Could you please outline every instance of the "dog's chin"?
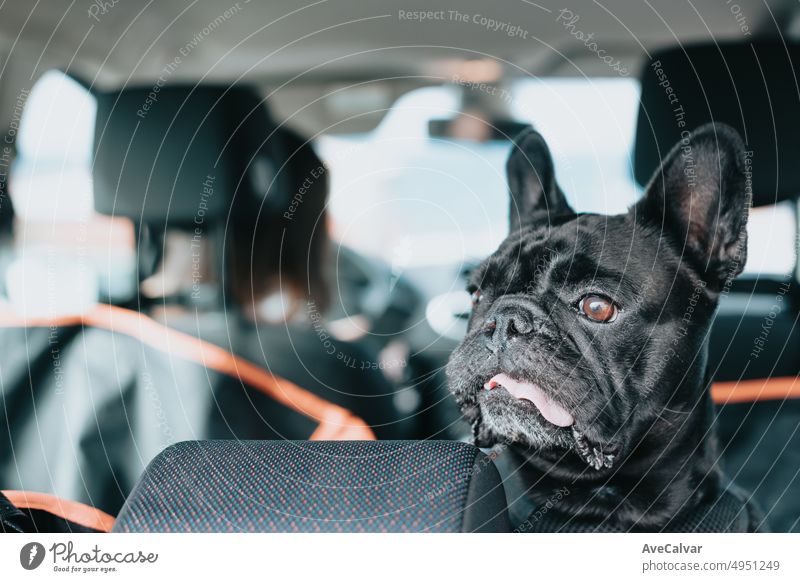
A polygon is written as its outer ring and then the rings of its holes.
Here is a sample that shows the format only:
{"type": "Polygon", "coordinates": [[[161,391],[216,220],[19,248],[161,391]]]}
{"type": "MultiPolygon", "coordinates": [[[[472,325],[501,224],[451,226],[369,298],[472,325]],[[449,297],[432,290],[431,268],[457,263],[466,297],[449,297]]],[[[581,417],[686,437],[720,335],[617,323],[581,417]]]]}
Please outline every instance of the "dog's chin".
{"type": "MultiPolygon", "coordinates": [[[[610,430],[614,422],[596,422],[597,415],[587,411],[585,406],[580,410],[569,410],[566,405],[555,400],[546,385],[538,385],[539,374],[529,374],[518,371],[506,373],[496,367],[476,366],[480,361],[461,350],[456,350],[448,363],[447,372],[450,387],[464,418],[471,427],[475,444],[485,449],[500,444],[517,446],[533,450],[550,458],[568,462],[580,460],[599,471],[610,468],[621,452],[619,434],[610,430]]],[[[591,392],[574,385],[573,389],[578,393],[591,392]]],[[[566,381],[556,381],[559,386],[567,385],[566,381]]],[[[571,378],[569,384],[574,384],[575,380],[571,378]]],[[[585,379],[588,385],[592,379],[585,379]]]]}
{"type": "Polygon", "coordinates": [[[574,444],[571,426],[558,426],[546,420],[534,403],[528,400],[515,398],[504,387],[488,391],[482,390],[477,393],[477,404],[480,410],[480,426],[475,427],[476,444],[480,446],[491,446],[501,443],[513,443],[541,450],[571,449],[574,444]]]}
{"type": "Polygon", "coordinates": [[[551,399],[536,383],[515,379],[501,373],[486,381],[481,388],[469,391],[469,398],[461,402],[463,415],[471,422],[476,446],[488,448],[498,444],[515,445],[534,450],[554,460],[577,460],[575,455],[592,468],[598,471],[611,468],[620,452],[620,448],[593,430],[581,427],[571,412],[551,399]]]}
{"type": "Polygon", "coordinates": [[[611,469],[619,455],[620,448],[589,437],[576,425],[558,426],[549,421],[533,403],[526,400],[516,399],[504,390],[494,390],[490,392],[481,391],[477,395],[477,404],[473,413],[473,431],[476,445],[485,448],[493,447],[498,444],[515,445],[534,450],[556,461],[578,457],[587,465],[596,471],[611,469]]]}

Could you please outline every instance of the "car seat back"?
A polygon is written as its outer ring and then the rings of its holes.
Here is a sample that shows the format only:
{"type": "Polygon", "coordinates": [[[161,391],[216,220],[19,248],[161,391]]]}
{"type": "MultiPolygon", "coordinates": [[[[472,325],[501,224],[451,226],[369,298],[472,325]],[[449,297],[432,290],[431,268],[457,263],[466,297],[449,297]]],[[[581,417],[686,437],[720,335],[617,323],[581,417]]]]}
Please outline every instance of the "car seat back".
{"type": "Polygon", "coordinates": [[[180,443],[163,451],[148,467],[120,513],[113,530],[119,532],[510,532],[503,486],[498,472],[489,458],[472,445],[446,441],[309,442],[305,441],[197,441],[180,443]]]}
{"type": "Polygon", "coordinates": [[[250,438],[373,439],[372,431],[350,412],[212,344],[160,324],[140,313],[120,308],[100,305],[83,315],[54,318],[23,318],[7,310],[0,310],[0,342],[4,346],[0,360],[0,489],[44,492],[91,505],[115,514],[148,462],[166,446],[180,440],[196,438],[250,438]],[[255,419],[245,426],[239,422],[242,417],[255,419]]]}

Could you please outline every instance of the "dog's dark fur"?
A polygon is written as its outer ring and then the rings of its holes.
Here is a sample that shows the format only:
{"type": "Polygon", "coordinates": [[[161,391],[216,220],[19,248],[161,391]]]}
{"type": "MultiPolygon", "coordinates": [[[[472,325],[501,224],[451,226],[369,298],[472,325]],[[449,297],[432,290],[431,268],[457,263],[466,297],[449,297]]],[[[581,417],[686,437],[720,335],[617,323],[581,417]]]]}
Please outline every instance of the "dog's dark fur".
{"type": "Polygon", "coordinates": [[[483,294],[474,306],[466,337],[451,357],[447,370],[450,387],[480,447],[507,441],[519,459],[534,502],[543,505],[555,490],[567,484],[571,493],[559,501],[558,510],[572,516],[600,520],[626,530],[660,530],[674,515],[716,495],[721,482],[713,434],[705,342],[719,297],[745,264],[749,195],[745,174],[743,142],[733,129],[718,124],[700,127],[670,151],[639,202],[623,215],[576,214],[556,183],[551,155],[542,137],[531,129],[517,138],[506,167],[511,195],[511,233],[495,253],[471,274],[471,288],[483,294]],[[497,373],[536,383],[555,401],[572,413],[576,423],[564,428],[549,423],[529,401],[515,399],[504,390],[483,391],[483,384],[497,373]],[[596,323],[578,311],[579,301],[590,292],[611,297],[621,310],[613,323],[596,323]]]}

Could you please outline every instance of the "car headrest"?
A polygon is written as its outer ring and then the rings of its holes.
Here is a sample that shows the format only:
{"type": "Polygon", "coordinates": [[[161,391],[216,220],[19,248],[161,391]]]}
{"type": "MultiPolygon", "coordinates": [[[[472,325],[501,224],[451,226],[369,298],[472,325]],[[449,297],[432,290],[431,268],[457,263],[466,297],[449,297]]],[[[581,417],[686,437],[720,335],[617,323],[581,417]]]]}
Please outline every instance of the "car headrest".
{"type": "Polygon", "coordinates": [[[237,188],[252,186],[246,175],[253,158],[275,127],[258,93],[250,87],[180,86],[156,86],[97,94],[97,113],[95,131],[93,172],[96,210],[102,214],[128,217],[137,222],[174,226],[194,227],[224,217],[237,188]]]}
{"type": "Polygon", "coordinates": [[[711,121],[727,123],[738,131],[752,154],[753,206],[769,205],[794,196],[800,192],[800,115],[800,82],[794,72],[794,65],[800,63],[800,45],[775,42],[756,41],[746,43],[681,46],[655,53],[644,68],[641,77],[641,97],[634,151],[634,171],[637,182],[642,185],[646,184],[670,149],[692,130],[711,121]]]}
{"type": "Polygon", "coordinates": [[[435,441],[199,441],[174,444],[152,461],[127,500],[116,521],[114,531],[125,532],[489,532],[510,531],[504,490],[499,474],[489,458],[473,446],[461,442],[435,441]]]}
{"type": "Polygon", "coordinates": [[[59,257],[58,261],[50,259],[35,251],[27,251],[11,261],[7,267],[5,275],[5,287],[8,297],[8,303],[15,313],[29,318],[73,315],[85,313],[98,303],[99,293],[97,274],[93,269],[87,269],[77,258],[59,257]],[[57,294],[52,291],[58,289],[57,294]]]}

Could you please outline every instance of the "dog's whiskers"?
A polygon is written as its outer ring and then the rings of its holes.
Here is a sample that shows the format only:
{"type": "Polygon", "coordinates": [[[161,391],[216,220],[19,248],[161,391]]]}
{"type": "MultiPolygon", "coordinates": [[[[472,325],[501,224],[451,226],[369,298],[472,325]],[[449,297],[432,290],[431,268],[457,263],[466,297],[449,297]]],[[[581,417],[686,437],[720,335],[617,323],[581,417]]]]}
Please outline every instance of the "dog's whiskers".
{"type": "Polygon", "coordinates": [[[692,412],[688,411],[684,411],[674,410],[667,407],[662,407],[662,410],[673,414],[679,414],[688,415],[692,412]]]}
{"type": "Polygon", "coordinates": [[[675,424],[670,420],[666,418],[659,412],[656,412],[656,417],[666,423],[671,427],[675,424]]]}

